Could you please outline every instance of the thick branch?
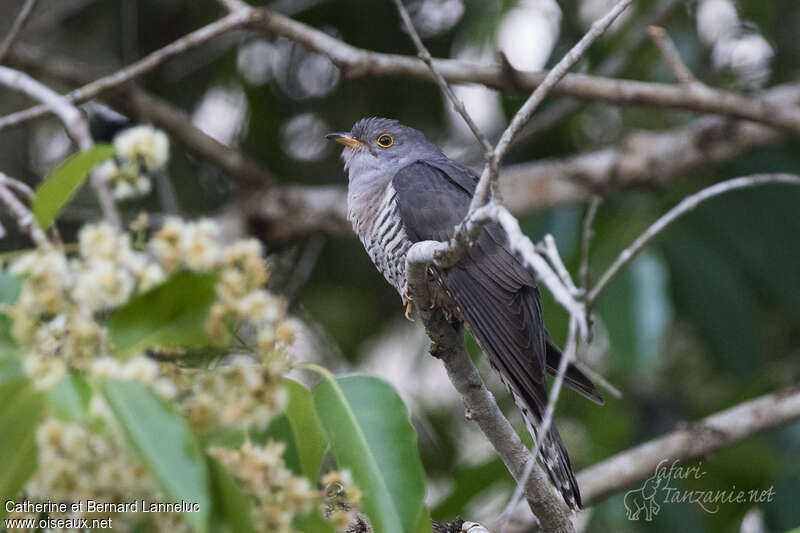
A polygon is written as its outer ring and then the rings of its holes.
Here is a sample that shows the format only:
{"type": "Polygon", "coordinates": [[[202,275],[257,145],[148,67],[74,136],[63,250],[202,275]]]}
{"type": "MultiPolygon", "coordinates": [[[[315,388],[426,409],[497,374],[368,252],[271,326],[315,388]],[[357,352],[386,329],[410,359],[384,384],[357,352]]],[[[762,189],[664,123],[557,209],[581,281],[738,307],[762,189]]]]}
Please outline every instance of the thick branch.
{"type": "MultiPolygon", "coordinates": [[[[748,98],[724,91],[702,88],[687,89],[681,86],[614,79],[578,74],[567,74],[553,89],[554,94],[626,104],[643,104],[725,115],[752,120],[800,134],[800,108],[779,108],[759,99],[748,98]]],[[[429,69],[422,60],[408,56],[378,53],[354,47],[311,27],[265,9],[261,18],[253,22],[252,26],[299,42],[311,50],[326,56],[350,77],[369,75],[378,76],[394,76],[433,79],[429,69]]],[[[499,90],[533,90],[543,82],[548,73],[542,72],[518,72],[511,81],[501,65],[479,65],[458,60],[434,59],[433,65],[449,83],[477,83],[499,90]]]]}
{"type": "MultiPolygon", "coordinates": [[[[311,50],[327,56],[349,76],[395,76],[431,79],[431,72],[422,60],[408,56],[378,53],[354,47],[311,27],[269,10],[248,8],[240,9],[150,54],[141,60],[109,76],[102,78],[67,95],[73,102],[85,101],[109,89],[129,81],[158,66],[171,57],[197,46],[219,35],[246,26],[282,36],[303,44],[311,50]]],[[[762,99],[744,97],[730,92],[696,87],[689,90],[681,86],[614,79],[577,74],[567,74],[553,89],[554,94],[626,104],[638,104],[681,109],[731,116],[751,120],[800,134],[800,107],[781,108],[762,99]]],[[[543,72],[518,72],[511,81],[501,65],[478,65],[458,60],[438,59],[432,63],[449,83],[477,83],[500,90],[532,90],[542,83],[547,74],[543,72]]],[[[0,118],[0,129],[40,116],[48,112],[47,108],[40,106],[0,118]]]]}
{"type": "Polygon", "coordinates": [[[653,474],[656,467],[661,461],[701,457],[720,449],[731,446],[751,436],[800,419],[800,387],[791,387],[735,406],[705,418],[684,428],[676,430],[661,437],[634,447],[580,472],[577,477],[585,503],[591,504],[653,474]]]}

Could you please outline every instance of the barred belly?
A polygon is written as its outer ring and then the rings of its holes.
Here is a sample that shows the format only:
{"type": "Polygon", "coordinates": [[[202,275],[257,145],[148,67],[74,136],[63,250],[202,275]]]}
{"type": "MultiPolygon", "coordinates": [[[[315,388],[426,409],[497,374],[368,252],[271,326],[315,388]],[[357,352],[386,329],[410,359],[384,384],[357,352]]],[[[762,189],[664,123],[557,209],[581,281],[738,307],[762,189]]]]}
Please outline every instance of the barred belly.
{"type": "Polygon", "coordinates": [[[378,198],[380,203],[372,214],[372,220],[357,218],[351,208],[349,216],[354,228],[372,261],[385,277],[390,284],[402,295],[406,282],[406,255],[413,243],[409,240],[404,228],[396,203],[396,194],[390,182],[382,196],[378,198]]]}

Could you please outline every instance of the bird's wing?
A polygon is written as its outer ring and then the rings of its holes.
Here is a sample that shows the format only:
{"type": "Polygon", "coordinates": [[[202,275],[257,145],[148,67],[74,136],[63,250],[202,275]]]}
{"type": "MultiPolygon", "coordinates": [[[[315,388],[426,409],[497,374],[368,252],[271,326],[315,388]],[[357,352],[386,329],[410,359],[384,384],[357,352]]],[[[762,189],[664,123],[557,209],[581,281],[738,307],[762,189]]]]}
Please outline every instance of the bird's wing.
{"type": "MultiPolygon", "coordinates": [[[[532,275],[505,247],[505,233],[496,225],[481,232],[476,242],[455,266],[439,273],[442,283],[455,300],[468,327],[505,378],[513,381],[510,385],[529,402],[536,403],[547,398],[544,392],[546,337],[543,325],[539,293],[532,275]]],[[[419,161],[400,170],[394,177],[392,182],[397,198],[397,205],[406,232],[412,241],[432,240],[445,241],[451,237],[454,228],[466,215],[471,199],[469,184],[474,178],[450,168],[446,171],[427,162],[419,161]]]]}
{"type": "MultiPolygon", "coordinates": [[[[547,336],[543,325],[540,296],[533,276],[508,249],[506,233],[497,224],[489,224],[484,228],[476,241],[453,268],[435,272],[442,284],[454,300],[467,327],[476,339],[514,397],[532,434],[537,435],[548,400],[545,377],[547,336]]],[[[474,183],[474,177],[467,181],[463,172],[455,173],[444,163],[435,165],[419,161],[400,170],[393,179],[397,207],[406,232],[412,241],[431,240],[444,241],[450,238],[454,228],[467,213],[472,194],[468,183],[474,183]]],[[[542,441],[541,458],[551,479],[572,509],[581,508],[580,493],[566,452],[554,424],[542,441]]]]}

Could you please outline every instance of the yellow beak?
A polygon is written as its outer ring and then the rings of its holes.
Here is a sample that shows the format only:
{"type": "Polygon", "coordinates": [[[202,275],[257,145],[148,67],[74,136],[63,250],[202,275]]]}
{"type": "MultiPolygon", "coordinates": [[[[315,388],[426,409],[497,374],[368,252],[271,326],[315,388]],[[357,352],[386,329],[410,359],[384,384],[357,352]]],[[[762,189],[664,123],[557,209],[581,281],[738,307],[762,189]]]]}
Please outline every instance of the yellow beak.
{"type": "Polygon", "coordinates": [[[363,143],[353,137],[349,133],[343,132],[334,132],[326,135],[326,139],[332,140],[345,146],[350,147],[363,146],[363,143]]]}

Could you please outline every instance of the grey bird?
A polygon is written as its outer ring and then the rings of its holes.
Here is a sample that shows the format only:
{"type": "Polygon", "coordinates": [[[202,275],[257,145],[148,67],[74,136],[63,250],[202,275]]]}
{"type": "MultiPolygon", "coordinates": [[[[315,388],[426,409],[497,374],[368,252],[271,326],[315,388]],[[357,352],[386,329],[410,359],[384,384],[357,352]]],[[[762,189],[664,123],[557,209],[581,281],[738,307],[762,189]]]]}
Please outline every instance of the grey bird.
{"type": "MultiPolygon", "coordinates": [[[[470,169],[448,158],[419,131],[390,119],[373,117],[359,120],[349,133],[331,133],[326,137],[345,145],[342,156],[348,177],[348,218],[374,264],[406,302],[406,254],[414,243],[427,240],[447,241],[467,213],[478,179],[470,169]]],[[[446,295],[436,302],[454,322],[462,322],[476,340],[511,393],[535,439],[548,401],[546,373],[555,374],[562,354],[550,339],[543,324],[541,301],[535,277],[511,252],[506,233],[499,224],[491,223],[484,228],[474,244],[456,265],[448,269],[431,268],[430,273],[437,293],[446,295]]],[[[552,482],[572,509],[581,508],[581,497],[568,456],[555,425],[551,427],[541,445],[540,458],[552,482]]],[[[569,365],[564,382],[583,396],[601,405],[603,400],[593,383],[575,367],[569,365]]]]}

